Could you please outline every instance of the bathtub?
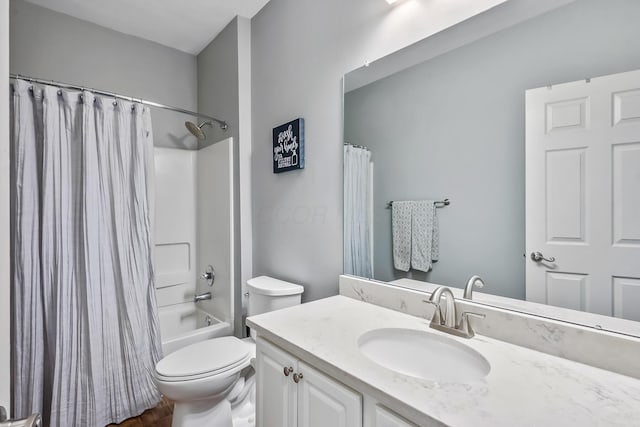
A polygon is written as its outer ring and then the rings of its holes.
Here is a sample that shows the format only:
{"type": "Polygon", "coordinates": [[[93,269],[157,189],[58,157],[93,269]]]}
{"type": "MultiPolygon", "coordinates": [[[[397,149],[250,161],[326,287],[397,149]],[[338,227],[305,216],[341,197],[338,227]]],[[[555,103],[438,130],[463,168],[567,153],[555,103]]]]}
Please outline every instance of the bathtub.
{"type": "Polygon", "coordinates": [[[211,314],[206,312],[199,308],[192,302],[187,302],[163,307],[159,307],[159,319],[163,352],[165,356],[185,346],[201,341],[213,338],[231,335],[232,331],[230,324],[216,318],[211,314]]]}

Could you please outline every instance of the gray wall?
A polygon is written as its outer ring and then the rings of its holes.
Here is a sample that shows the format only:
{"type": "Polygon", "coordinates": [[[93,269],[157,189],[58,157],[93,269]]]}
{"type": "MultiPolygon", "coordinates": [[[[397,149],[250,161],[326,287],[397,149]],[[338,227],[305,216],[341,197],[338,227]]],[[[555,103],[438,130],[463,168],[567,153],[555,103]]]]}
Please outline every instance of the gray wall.
{"type": "Polygon", "coordinates": [[[433,34],[501,2],[496,0],[459,0],[456,8],[443,8],[436,2],[400,2],[392,8],[385,1],[359,0],[271,0],[252,20],[252,156],[253,276],[266,274],[305,285],[304,300],[313,300],[338,293],[338,276],[342,271],[342,99],[341,81],[343,74],[373,59],[383,56],[433,34]],[[277,174],[272,174],[272,128],[297,117],[304,117],[306,121],[306,164],[304,170],[277,174]]]}
{"type": "Polygon", "coordinates": [[[234,198],[233,202],[234,212],[234,277],[235,287],[234,310],[236,314],[235,332],[241,335],[242,285],[247,278],[243,276],[242,262],[251,262],[242,258],[243,246],[250,245],[243,233],[243,222],[241,218],[242,214],[250,218],[250,214],[243,212],[248,208],[242,201],[242,192],[249,192],[249,188],[241,185],[241,174],[247,166],[241,163],[241,147],[251,144],[250,138],[240,134],[242,127],[246,125],[241,115],[241,104],[240,91],[241,85],[246,84],[242,77],[242,67],[247,67],[251,64],[243,65],[241,57],[245,49],[249,48],[248,37],[242,37],[250,31],[250,20],[236,16],[197,57],[198,108],[200,112],[225,120],[229,127],[227,131],[222,131],[216,124],[213,128],[205,127],[208,139],[200,143],[202,147],[229,137],[233,137],[234,167],[234,198]]]}
{"type": "Polygon", "coordinates": [[[408,277],[461,287],[472,274],[479,274],[488,282],[486,292],[524,299],[525,244],[524,239],[524,94],[527,89],[640,68],[640,2],[633,0],[582,0],[349,93],[345,96],[345,139],[351,143],[365,145],[372,149],[374,162],[374,190],[375,278],[381,280],[408,277]],[[384,207],[389,200],[438,198],[451,197],[452,205],[438,210],[441,229],[440,260],[430,273],[402,273],[393,269],[391,247],[391,212],[384,207]]]}
{"type": "MultiPolygon", "coordinates": [[[[127,35],[19,0],[11,0],[10,20],[11,72],[76,84],[114,92],[193,110],[197,108],[197,69],[195,56],[145,40],[127,35]]],[[[152,116],[156,146],[183,147],[193,148],[197,140],[188,134],[182,123],[190,117],[153,107],[152,116]]]]}

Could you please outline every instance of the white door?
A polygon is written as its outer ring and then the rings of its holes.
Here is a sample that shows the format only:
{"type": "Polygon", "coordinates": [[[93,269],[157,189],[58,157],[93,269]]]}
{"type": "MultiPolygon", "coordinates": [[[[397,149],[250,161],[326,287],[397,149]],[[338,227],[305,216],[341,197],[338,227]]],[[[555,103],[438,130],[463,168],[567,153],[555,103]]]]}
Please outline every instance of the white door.
{"type": "Polygon", "coordinates": [[[297,362],[295,358],[270,344],[258,336],[257,342],[256,369],[256,415],[257,427],[295,427],[297,423],[297,386],[292,380],[293,374],[298,370],[297,362]]]}
{"type": "Polygon", "coordinates": [[[303,362],[299,362],[299,374],[303,374],[298,384],[298,427],[355,427],[362,426],[362,399],[360,394],[333,380],[303,362]]]}
{"type": "Polygon", "coordinates": [[[526,300],[640,321],[640,71],[630,72],[526,91],[526,300]],[[553,261],[531,260],[531,254],[536,252],[553,261]]]}

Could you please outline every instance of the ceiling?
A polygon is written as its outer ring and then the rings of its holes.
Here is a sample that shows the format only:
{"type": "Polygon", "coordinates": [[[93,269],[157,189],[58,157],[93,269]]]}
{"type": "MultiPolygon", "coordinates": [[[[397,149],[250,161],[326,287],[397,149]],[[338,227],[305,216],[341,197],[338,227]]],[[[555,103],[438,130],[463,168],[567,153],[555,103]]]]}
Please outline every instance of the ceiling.
{"type": "Polygon", "coordinates": [[[192,54],[197,54],[213,40],[224,27],[237,15],[251,18],[270,0],[94,0],[27,0],[28,2],[121,32],[159,43],[192,54]]]}

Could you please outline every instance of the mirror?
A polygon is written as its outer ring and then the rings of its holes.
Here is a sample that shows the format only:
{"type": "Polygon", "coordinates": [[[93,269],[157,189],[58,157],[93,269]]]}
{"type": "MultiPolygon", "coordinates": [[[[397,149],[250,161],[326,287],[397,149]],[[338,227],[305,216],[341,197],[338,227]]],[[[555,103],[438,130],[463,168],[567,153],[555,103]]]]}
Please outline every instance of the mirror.
{"type": "Polygon", "coordinates": [[[481,15],[345,75],[344,85],[345,199],[345,273],[427,290],[435,284],[463,288],[472,275],[480,275],[486,284],[474,301],[525,311],[605,329],[640,335],[640,213],[640,74],[631,72],[640,69],[640,2],[633,0],[577,0],[508,26],[499,10],[491,10],[502,29],[469,42],[460,41],[490,19],[481,15]],[[537,252],[550,261],[530,258],[537,252]],[[418,200],[426,203],[397,203],[418,200]]]}

